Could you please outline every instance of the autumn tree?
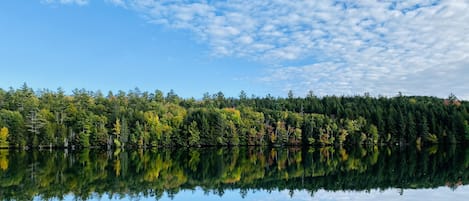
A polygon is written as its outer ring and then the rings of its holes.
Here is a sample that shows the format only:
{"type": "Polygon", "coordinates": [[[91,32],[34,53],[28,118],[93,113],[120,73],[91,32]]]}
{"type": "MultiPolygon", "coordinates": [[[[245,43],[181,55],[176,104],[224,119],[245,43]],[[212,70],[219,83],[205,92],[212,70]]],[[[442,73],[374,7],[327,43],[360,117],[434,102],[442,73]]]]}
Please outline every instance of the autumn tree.
{"type": "Polygon", "coordinates": [[[0,148],[3,147],[9,147],[8,137],[9,135],[9,131],[7,127],[2,127],[0,130],[0,148]]]}

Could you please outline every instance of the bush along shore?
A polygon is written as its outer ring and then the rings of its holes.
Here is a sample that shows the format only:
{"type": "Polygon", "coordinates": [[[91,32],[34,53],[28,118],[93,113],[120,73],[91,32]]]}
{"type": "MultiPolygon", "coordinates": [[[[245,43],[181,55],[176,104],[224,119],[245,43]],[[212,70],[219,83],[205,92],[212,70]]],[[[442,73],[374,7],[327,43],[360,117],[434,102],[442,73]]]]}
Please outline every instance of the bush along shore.
{"type": "Polygon", "coordinates": [[[45,90],[34,91],[25,84],[18,89],[0,90],[0,148],[49,148],[124,147],[128,148],[189,146],[193,147],[206,146],[246,146],[251,145],[274,146],[307,145],[374,144],[415,144],[419,146],[426,144],[448,144],[465,143],[469,141],[469,102],[460,100],[452,93],[447,99],[419,96],[372,97],[366,94],[362,96],[333,96],[317,97],[311,91],[306,97],[296,97],[290,91],[286,98],[268,96],[262,97],[249,97],[242,90],[238,98],[225,97],[223,93],[206,94],[199,100],[192,98],[181,98],[172,90],[165,95],[162,91],[142,92],[137,89],[126,92],[120,91],[115,94],[111,92],[105,95],[99,91],[73,90],[73,94],[66,94],[60,87],[57,91],[45,90]]]}

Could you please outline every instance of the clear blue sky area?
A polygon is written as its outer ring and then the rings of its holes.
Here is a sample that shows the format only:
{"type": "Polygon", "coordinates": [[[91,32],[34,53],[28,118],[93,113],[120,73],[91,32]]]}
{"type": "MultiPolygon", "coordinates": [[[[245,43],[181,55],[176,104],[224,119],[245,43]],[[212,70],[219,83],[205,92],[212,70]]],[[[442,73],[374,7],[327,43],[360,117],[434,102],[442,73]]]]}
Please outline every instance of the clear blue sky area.
{"type": "Polygon", "coordinates": [[[434,1],[413,0],[402,2],[393,2],[291,1],[284,0],[272,2],[230,1],[186,1],[164,2],[153,0],[31,0],[25,1],[7,0],[0,3],[0,88],[19,87],[25,82],[35,89],[63,87],[68,93],[77,88],[106,91],[130,90],[136,87],[148,91],[159,89],[167,92],[172,89],[181,96],[201,98],[204,92],[215,93],[221,90],[227,96],[237,96],[242,89],[249,94],[283,96],[291,89],[299,97],[311,90],[318,95],[354,95],[369,92],[373,95],[394,96],[400,91],[407,95],[427,95],[445,97],[451,93],[466,100],[469,96],[469,22],[469,2],[456,0],[434,1]]]}
{"type": "MultiPolygon", "coordinates": [[[[193,191],[183,190],[177,193],[174,197],[169,197],[166,193],[160,200],[166,201],[193,200],[218,201],[229,200],[258,201],[278,201],[282,200],[299,201],[338,201],[342,200],[359,201],[371,201],[380,200],[384,201],[399,200],[411,201],[430,200],[451,200],[458,201],[467,199],[469,187],[467,186],[461,186],[456,189],[452,189],[449,187],[442,187],[434,189],[391,189],[381,190],[359,191],[330,191],[320,190],[311,194],[310,192],[303,190],[294,190],[292,197],[288,190],[279,191],[273,190],[270,192],[263,190],[248,191],[246,196],[242,198],[239,190],[225,190],[223,196],[216,195],[212,192],[206,193],[201,189],[198,188],[193,191]],[[400,194],[401,190],[404,194],[400,194]]],[[[99,200],[103,201],[114,200],[131,200],[130,196],[124,196],[114,195],[111,197],[106,194],[100,197],[98,196],[89,200],[99,200]]],[[[153,197],[144,197],[142,196],[138,199],[143,201],[156,199],[153,197]]],[[[65,197],[65,200],[74,200],[74,196],[70,195],[65,197]]]]}
{"type": "Polygon", "coordinates": [[[21,86],[23,82],[36,89],[41,88],[55,89],[61,87],[70,92],[75,88],[84,88],[90,90],[127,90],[138,87],[142,90],[152,91],[158,89],[166,92],[173,88],[179,95],[201,97],[204,92],[214,93],[220,91],[235,96],[243,89],[251,93],[265,93],[255,82],[246,78],[250,75],[260,73],[262,65],[244,60],[212,56],[204,43],[193,40],[194,36],[186,31],[171,30],[160,25],[149,24],[141,16],[128,10],[118,8],[102,1],[94,1],[92,5],[79,7],[75,6],[44,5],[37,1],[8,1],[0,3],[0,55],[0,66],[2,77],[0,87],[4,88],[21,86]]]}

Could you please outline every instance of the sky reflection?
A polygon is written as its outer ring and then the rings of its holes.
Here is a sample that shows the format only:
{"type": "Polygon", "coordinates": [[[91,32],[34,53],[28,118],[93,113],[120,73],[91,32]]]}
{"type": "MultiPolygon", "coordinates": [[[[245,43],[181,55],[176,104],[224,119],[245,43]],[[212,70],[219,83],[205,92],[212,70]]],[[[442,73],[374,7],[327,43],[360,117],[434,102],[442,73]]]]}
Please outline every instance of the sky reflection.
{"type": "MultiPolygon", "coordinates": [[[[195,190],[183,190],[179,192],[173,197],[167,195],[167,193],[159,200],[164,201],[194,200],[212,201],[231,200],[254,201],[278,201],[282,200],[303,201],[340,201],[344,200],[355,201],[374,201],[378,200],[382,201],[393,200],[416,201],[425,200],[425,201],[438,200],[452,200],[450,201],[466,200],[469,196],[469,185],[465,185],[454,189],[447,187],[441,187],[433,189],[406,189],[402,190],[397,188],[393,188],[385,190],[357,191],[332,191],[320,190],[312,194],[305,190],[295,190],[292,195],[289,190],[279,191],[275,191],[269,192],[265,190],[257,190],[249,191],[243,199],[239,190],[226,190],[222,196],[214,194],[213,192],[206,192],[202,189],[198,188],[195,190]]],[[[96,196],[89,201],[133,200],[146,201],[157,199],[154,197],[132,197],[116,195],[105,195],[101,197],[96,196]]],[[[74,195],[67,195],[64,200],[75,200],[74,195]]],[[[41,200],[39,197],[34,200],[41,200]]]]}

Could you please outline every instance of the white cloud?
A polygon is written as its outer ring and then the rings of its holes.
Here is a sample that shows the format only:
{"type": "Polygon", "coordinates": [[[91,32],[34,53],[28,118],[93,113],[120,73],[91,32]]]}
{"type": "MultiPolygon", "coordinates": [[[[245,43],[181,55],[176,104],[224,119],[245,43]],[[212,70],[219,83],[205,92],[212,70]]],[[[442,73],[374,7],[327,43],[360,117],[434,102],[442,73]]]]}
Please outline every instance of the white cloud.
{"type": "MultiPolygon", "coordinates": [[[[469,0],[375,0],[357,1],[345,0],[323,1],[283,0],[266,1],[262,0],[245,1],[241,0],[219,1],[198,0],[194,1],[156,0],[106,0],[116,5],[134,10],[142,14],[152,23],[160,24],[176,29],[190,30],[202,41],[208,44],[215,55],[242,57],[275,66],[287,66],[268,69],[261,80],[268,85],[277,86],[285,90],[293,89],[300,93],[313,89],[318,95],[333,94],[351,94],[367,92],[374,94],[393,95],[400,91],[409,94],[445,96],[452,92],[465,98],[469,98],[469,48],[469,0]],[[293,62],[301,65],[287,65],[293,62]]],[[[63,2],[88,2],[84,0],[59,0],[63,2]]]]}
{"type": "Polygon", "coordinates": [[[42,0],[43,3],[50,4],[76,4],[81,6],[83,5],[87,5],[89,2],[89,0],[42,0]]]}
{"type": "Polygon", "coordinates": [[[366,92],[371,92],[375,94],[394,95],[399,91],[409,94],[447,96],[451,91],[465,99],[469,99],[469,43],[467,36],[469,32],[469,15],[467,11],[469,1],[456,1],[426,2],[419,3],[420,8],[416,7],[417,3],[400,5],[398,2],[394,7],[382,2],[363,3],[356,8],[352,8],[338,14],[338,18],[344,19],[338,24],[325,23],[322,28],[330,33],[330,39],[325,40],[319,39],[310,40],[328,57],[339,62],[323,61],[305,65],[273,69],[263,80],[270,83],[291,87],[286,83],[294,83],[291,88],[303,94],[308,90],[313,90],[319,94],[354,94],[366,92]]]}

